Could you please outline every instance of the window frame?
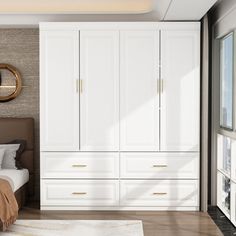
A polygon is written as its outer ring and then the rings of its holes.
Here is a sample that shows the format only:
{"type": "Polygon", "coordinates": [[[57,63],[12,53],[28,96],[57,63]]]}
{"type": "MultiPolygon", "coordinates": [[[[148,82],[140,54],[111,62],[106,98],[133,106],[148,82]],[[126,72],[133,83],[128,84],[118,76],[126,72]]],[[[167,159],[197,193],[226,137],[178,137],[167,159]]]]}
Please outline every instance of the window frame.
{"type": "Polygon", "coordinates": [[[235,119],[236,119],[235,115],[235,111],[234,107],[235,103],[235,91],[234,93],[235,88],[234,75],[235,70],[234,68],[235,62],[234,58],[235,52],[234,54],[235,48],[235,38],[234,31],[230,31],[232,32],[227,33],[224,37],[220,38],[220,63],[219,67],[220,77],[220,82],[219,87],[220,93],[220,108],[219,113],[220,111],[219,118],[219,125],[220,129],[226,130],[231,132],[235,130],[235,119]],[[228,127],[223,125],[222,116],[222,86],[223,82],[222,69],[222,60],[223,46],[222,46],[225,39],[227,39],[228,38],[232,36],[232,51],[233,49],[232,58],[232,98],[232,127],[228,127]]]}

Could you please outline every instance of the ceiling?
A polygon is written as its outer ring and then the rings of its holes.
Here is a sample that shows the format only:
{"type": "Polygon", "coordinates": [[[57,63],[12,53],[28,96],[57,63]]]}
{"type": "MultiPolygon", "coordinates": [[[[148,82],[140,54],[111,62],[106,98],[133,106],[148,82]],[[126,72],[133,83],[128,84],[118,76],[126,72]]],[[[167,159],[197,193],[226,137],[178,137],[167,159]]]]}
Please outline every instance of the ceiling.
{"type": "Polygon", "coordinates": [[[36,25],[41,21],[199,21],[204,15],[218,0],[0,0],[0,25],[36,25]]]}
{"type": "Polygon", "coordinates": [[[12,13],[68,13],[91,14],[97,13],[100,14],[113,14],[120,13],[125,14],[136,13],[138,14],[150,12],[152,10],[153,0],[49,0],[4,0],[0,0],[0,12],[5,13],[3,12],[12,13]]]}
{"type": "Polygon", "coordinates": [[[217,1],[218,0],[172,0],[164,18],[164,20],[200,20],[205,14],[217,1]]]}

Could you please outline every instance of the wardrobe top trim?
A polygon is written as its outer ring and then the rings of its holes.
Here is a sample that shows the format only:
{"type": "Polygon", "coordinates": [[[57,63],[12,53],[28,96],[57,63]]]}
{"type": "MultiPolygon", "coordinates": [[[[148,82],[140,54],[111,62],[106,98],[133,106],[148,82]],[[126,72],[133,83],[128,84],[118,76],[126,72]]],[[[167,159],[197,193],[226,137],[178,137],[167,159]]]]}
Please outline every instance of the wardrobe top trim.
{"type": "Polygon", "coordinates": [[[182,30],[180,29],[187,30],[200,30],[200,22],[43,22],[39,24],[40,28],[40,30],[182,30]]]}

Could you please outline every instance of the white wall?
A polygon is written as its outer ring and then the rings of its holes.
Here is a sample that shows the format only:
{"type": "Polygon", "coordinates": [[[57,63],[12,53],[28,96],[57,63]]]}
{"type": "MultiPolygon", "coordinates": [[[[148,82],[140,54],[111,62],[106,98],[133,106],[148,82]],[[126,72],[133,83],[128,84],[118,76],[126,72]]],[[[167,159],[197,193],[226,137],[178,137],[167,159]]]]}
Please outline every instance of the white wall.
{"type": "Polygon", "coordinates": [[[212,24],[214,28],[214,37],[216,37],[218,38],[223,36],[229,32],[234,29],[236,29],[236,1],[234,0],[221,0],[217,6],[213,9],[210,12],[210,13],[212,24]]]}

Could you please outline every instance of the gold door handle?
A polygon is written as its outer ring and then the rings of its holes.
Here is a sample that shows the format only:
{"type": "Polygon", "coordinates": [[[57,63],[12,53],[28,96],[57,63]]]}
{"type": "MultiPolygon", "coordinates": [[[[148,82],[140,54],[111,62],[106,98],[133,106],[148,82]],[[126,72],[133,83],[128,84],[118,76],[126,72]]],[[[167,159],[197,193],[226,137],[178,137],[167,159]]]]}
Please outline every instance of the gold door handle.
{"type": "Polygon", "coordinates": [[[159,83],[160,82],[158,78],[157,81],[157,94],[159,94],[160,90],[159,92],[160,88],[159,83]]]}
{"type": "Polygon", "coordinates": [[[74,192],[71,194],[76,195],[86,195],[88,193],[84,192],[74,192]]]}
{"type": "Polygon", "coordinates": [[[153,165],[154,168],[166,168],[168,166],[166,165],[162,164],[164,165],[153,165]]]}
{"type": "Polygon", "coordinates": [[[80,79],[80,92],[82,95],[83,91],[83,81],[84,80],[80,79]]]}
{"type": "Polygon", "coordinates": [[[162,79],[160,80],[161,88],[161,93],[163,93],[164,89],[164,80],[162,79]]]}
{"type": "Polygon", "coordinates": [[[154,192],[153,195],[167,195],[167,193],[165,192],[154,192]]]}
{"type": "Polygon", "coordinates": [[[72,167],[76,167],[80,168],[83,167],[87,167],[87,165],[78,164],[74,164],[73,166],[72,164],[72,167]]]}
{"type": "Polygon", "coordinates": [[[79,80],[77,78],[76,83],[76,93],[79,93],[79,80]]]}

